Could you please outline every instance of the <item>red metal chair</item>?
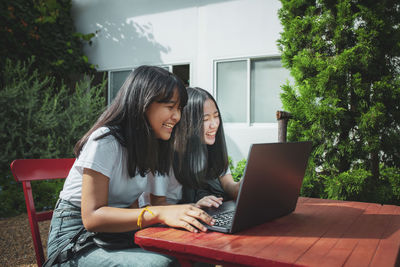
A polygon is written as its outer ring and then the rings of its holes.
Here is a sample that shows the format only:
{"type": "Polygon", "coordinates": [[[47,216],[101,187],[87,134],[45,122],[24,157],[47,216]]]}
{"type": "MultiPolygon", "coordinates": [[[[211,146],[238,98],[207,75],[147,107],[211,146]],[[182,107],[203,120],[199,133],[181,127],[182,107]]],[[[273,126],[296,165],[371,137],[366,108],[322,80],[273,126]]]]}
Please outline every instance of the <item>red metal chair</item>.
{"type": "Polygon", "coordinates": [[[52,219],[53,211],[36,212],[32,192],[31,181],[66,178],[75,160],[74,158],[65,158],[63,159],[24,159],[14,160],[11,164],[11,170],[16,181],[22,183],[30,226],[31,230],[32,238],[35,250],[37,265],[41,267],[45,260],[42,243],[38,226],[38,222],[52,219]]]}

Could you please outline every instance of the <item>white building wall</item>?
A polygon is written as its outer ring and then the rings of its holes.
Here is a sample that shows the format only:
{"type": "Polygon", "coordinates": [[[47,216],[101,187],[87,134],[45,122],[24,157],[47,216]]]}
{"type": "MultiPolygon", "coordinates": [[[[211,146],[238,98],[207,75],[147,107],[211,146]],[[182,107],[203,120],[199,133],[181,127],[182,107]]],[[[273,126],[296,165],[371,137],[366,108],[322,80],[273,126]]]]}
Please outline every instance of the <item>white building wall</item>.
{"type": "Polygon", "coordinates": [[[73,0],[72,13],[76,23],[77,31],[84,33],[98,32],[92,46],[85,46],[85,53],[89,58],[90,62],[98,65],[98,70],[108,70],[133,67],[144,64],[159,64],[191,61],[196,53],[195,49],[197,34],[197,14],[196,1],[185,0],[179,1],[152,0],[148,1],[136,0],[129,1],[125,0],[73,0]]]}
{"type": "MultiPolygon", "coordinates": [[[[73,6],[72,13],[76,23],[77,31],[84,33],[98,32],[91,46],[86,46],[84,51],[90,62],[96,65],[99,70],[113,70],[129,68],[144,64],[152,64],[157,65],[189,63],[191,71],[190,85],[205,88],[214,94],[214,66],[215,60],[258,56],[275,56],[279,54],[276,42],[282,29],[277,14],[280,4],[279,0],[145,0],[73,0],[73,6]]],[[[246,157],[251,143],[272,142],[277,141],[277,124],[273,123],[257,125],[241,125],[224,123],[229,155],[236,161],[246,157]]]]}

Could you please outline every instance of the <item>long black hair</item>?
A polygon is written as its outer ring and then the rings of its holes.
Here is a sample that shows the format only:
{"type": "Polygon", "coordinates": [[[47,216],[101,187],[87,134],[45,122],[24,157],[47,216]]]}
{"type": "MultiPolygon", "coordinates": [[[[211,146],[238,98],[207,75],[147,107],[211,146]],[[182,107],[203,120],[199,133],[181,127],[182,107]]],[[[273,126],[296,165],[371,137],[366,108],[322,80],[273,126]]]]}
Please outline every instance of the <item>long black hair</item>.
{"type": "Polygon", "coordinates": [[[175,149],[173,166],[175,175],[178,181],[183,185],[192,188],[197,188],[201,186],[208,180],[217,178],[226,173],[228,166],[228,158],[222,120],[220,111],[216,102],[212,95],[205,90],[197,87],[192,88],[188,86],[187,90],[188,94],[188,102],[185,108],[183,109],[180,123],[176,130],[176,133],[178,137],[175,143],[175,149]],[[220,122],[216,135],[216,139],[214,145],[206,145],[204,138],[204,103],[209,99],[213,101],[218,111],[220,122]]]}
{"type": "Polygon", "coordinates": [[[181,80],[173,74],[162,68],[153,66],[140,66],[130,73],[122,86],[113,102],[102,114],[92,128],[76,143],[74,151],[77,158],[92,132],[103,126],[109,127],[110,131],[98,137],[97,140],[109,135],[113,135],[121,145],[127,149],[127,164],[129,175],[132,177],[138,173],[144,177],[149,170],[153,173],[167,174],[172,163],[174,138],[174,130],[169,140],[165,141],[156,138],[147,120],[145,112],[152,102],[156,101],[161,103],[168,102],[173,96],[176,90],[179,96],[179,103],[181,110],[187,104],[187,92],[181,80]]]}

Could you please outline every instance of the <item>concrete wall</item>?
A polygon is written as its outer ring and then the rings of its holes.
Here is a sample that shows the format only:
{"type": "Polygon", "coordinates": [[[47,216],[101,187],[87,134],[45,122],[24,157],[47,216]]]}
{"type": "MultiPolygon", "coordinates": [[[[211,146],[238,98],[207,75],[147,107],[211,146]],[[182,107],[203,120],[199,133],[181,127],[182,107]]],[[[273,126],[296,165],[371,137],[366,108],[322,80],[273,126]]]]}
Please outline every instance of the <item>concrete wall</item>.
{"type": "MultiPolygon", "coordinates": [[[[277,14],[281,3],[277,0],[132,0],[73,0],[73,6],[72,13],[76,23],[77,31],[84,33],[98,32],[91,46],[86,46],[84,51],[90,62],[97,65],[99,70],[113,70],[129,68],[144,64],[152,64],[157,65],[186,63],[190,65],[191,70],[190,85],[202,87],[214,93],[214,66],[215,60],[261,56],[274,56],[279,55],[276,42],[282,29],[277,14]]],[[[251,143],[264,142],[275,142],[277,138],[277,123],[272,123],[257,125],[240,125],[225,123],[225,129],[229,153],[236,161],[246,157],[251,143]]]]}

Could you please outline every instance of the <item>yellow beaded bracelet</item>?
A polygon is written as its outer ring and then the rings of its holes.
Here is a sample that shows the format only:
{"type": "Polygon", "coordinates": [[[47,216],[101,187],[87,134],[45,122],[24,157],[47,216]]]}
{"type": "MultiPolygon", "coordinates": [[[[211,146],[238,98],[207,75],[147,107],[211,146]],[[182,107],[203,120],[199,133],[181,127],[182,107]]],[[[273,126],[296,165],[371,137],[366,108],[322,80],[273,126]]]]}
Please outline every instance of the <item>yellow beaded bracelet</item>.
{"type": "Polygon", "coordinates": [[[137,225],[140,229],[142,228],[142,224],[143,216],[146,211],[150,213],[151,215],[155,216],[155,215],[151,210],[146,207],[140,212],[140,213],[138,217],[137,224],[137,225]]]}

